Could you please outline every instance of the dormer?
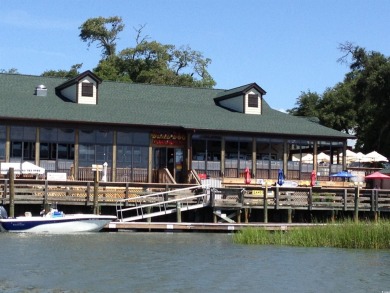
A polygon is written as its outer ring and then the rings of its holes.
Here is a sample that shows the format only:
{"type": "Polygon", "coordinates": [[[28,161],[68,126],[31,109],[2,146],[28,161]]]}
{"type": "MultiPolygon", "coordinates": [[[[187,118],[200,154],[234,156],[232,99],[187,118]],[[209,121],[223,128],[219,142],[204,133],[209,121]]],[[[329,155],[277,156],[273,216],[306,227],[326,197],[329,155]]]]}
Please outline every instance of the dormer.
{"type": "Polygon", "coordinates": [[[98,86],[103,81],[90,71],[89,70],[80,74],[74,78],[56,87],[56,93],[60,96],[78,104],[87,104],[96,105],[98,102],[98,86]]]}
{"type": "Polygon", "coordinates": [[[247,114],[253,114],[262,115],[262,107],[263,97],[266,93],[262,88],[255,83],[243,86],[233,89],[224,91],[224,92],[214,99],[216,104],[233,111],[242,113],[247,114]]]}

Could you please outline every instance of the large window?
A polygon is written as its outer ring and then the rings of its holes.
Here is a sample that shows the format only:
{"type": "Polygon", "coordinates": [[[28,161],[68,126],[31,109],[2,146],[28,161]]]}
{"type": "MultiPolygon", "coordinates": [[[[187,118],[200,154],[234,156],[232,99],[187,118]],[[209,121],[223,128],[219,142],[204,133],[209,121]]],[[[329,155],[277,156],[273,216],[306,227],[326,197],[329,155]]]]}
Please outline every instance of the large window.
{"type": "Polygon", "coordinates": [[[197,136],[193,136],[192,141],[192,169],[194,169],[199,173],[205,173],[212,177],[216,177],[220,176],[221,156],[221,138],[219,137],[197,136]]]}
{"type": "Polygon", "coordinates": [[[35,144],[36,128],[32,127],[12,126],[11,129],[11,161],[15,162],[24,161],[34,161],[35,157],[35,144]]]}
{"type": "Polygon", "coordinates": [[[278,139],[262,138],[256,138],[256,177],[264,179],[272,179],[277,178],[278,172],[279,169],[283,169],[283,140],[278,139]]]}
{"type": "Polygon", "coordinates": [[[0,125],[0,161],[4,161],[5,159],[5,151],[6,133],[6,126],[0,125]]]}
{"type": "Polygon", "coordinates": [[[94,164],[104,164],[106,161],[109,166],[113,165],[112,164],[112,155],[113,135],[112,131],[86,130],[80,130],[79,135],[79,167],[90,167],[94,164]]]}
{"type": "Polygon", "coordinates": [[[147,178],[148,159],[149,133],[145,132],[117,132],[117,181],[131,181],[146,182],[147,178]]]}
{"type": "Polygon", "coordinates": [[[40,130],[40,160],[56,160],[60,159],[65,160],[74,160],[74,129],[42,128],[40,130]]]}
{"type": "Polygon", "coordinates": [[[226,155],[225,156],[225,176],[230,177],[238,177],[243,176],[245,170],[247,167],[250,171],[252,168],[252,138],[248,137],[226,137],[225,148],[226,155]]]}

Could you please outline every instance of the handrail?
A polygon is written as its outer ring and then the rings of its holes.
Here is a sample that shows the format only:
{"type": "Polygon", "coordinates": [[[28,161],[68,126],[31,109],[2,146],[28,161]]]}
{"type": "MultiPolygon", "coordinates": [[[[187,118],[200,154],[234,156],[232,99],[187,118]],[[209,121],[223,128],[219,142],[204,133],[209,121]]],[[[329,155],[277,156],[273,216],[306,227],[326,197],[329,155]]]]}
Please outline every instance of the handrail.
{"type": "Polygon", "coordinates": [[[206,198],[207,194],[205,191],[205,186],[197,186],[193,187],[190,187],[154,193],[123,199],[117,200],[116,207],[117,218],[122,222],[148,218],[165,214],[169,214],[177,211],[178,204],[185,204],[179,208],[183,211],[203,207],[207,205],[206,198]],[[170,195],[180,196],[180,193],[185,191],[192,191],[196,193],[193,195],[185,195],[179,198],[169,199],[170,195]],[[146,212],[143,210],[152,208],[157,207],[159,211],[150,211],[146,212]],[[123,213],[129,213],[133,211],[136,215],[125,217],[123,213]],[[203,192],[196,194],[198,190],[203,192]],[[129,207],[130,203],[133,205],[129,207]],[[195,202],[192,200],[198,200],[195,202]]]}

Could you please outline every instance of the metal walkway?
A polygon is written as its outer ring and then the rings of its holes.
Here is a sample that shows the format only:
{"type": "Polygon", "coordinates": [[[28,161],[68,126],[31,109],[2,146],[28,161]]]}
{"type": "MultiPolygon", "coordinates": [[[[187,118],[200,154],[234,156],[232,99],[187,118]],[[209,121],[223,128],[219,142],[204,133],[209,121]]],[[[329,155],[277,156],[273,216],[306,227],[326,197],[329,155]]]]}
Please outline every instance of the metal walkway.
{"type": "Polygon", "coordinates": [[[197,186],[155,193],[118,200],[116,203],[116,209],[117,217],[120,222],[128,222],[165,215],[185,211],[202,208],[208,205],[208,201],[207,190],[205,186],[200,185],[197,186]]]}

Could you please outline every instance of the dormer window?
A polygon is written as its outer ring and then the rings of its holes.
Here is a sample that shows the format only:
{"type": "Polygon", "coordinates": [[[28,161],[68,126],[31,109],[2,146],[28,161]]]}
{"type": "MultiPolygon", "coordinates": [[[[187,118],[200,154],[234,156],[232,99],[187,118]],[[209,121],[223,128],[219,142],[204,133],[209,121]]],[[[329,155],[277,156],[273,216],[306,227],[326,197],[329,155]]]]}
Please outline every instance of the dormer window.
{"type": "Polygon", "coordinates": [[[229,110],[238,112],[248,114],[262,115],[263,96],[267,93],[255,83],[250,84],[222,92],[214,99],[216,104],[229,110]]]}
{"type": "Polygon", "coordinates": [[[82,96],[87,97],[93,97],[93,83],[91,83],[83,82],[82,85],[82,96]]]}
{"type": "Polygon", "coordinates": [[[248,107],[258,108],[258,101],[259,103],[258,95],[256,94],[249,94],[248,97],[248,107]]]}
{"type": "Polygon", "coordinates": [[[98,92],[99,84],[103,81],[90,71],[85,71],[74,78],[69,80],[62,84],[56,87],[56,94],[60,96],[78,104],[83,104],[98,105],[98,92]]]}

